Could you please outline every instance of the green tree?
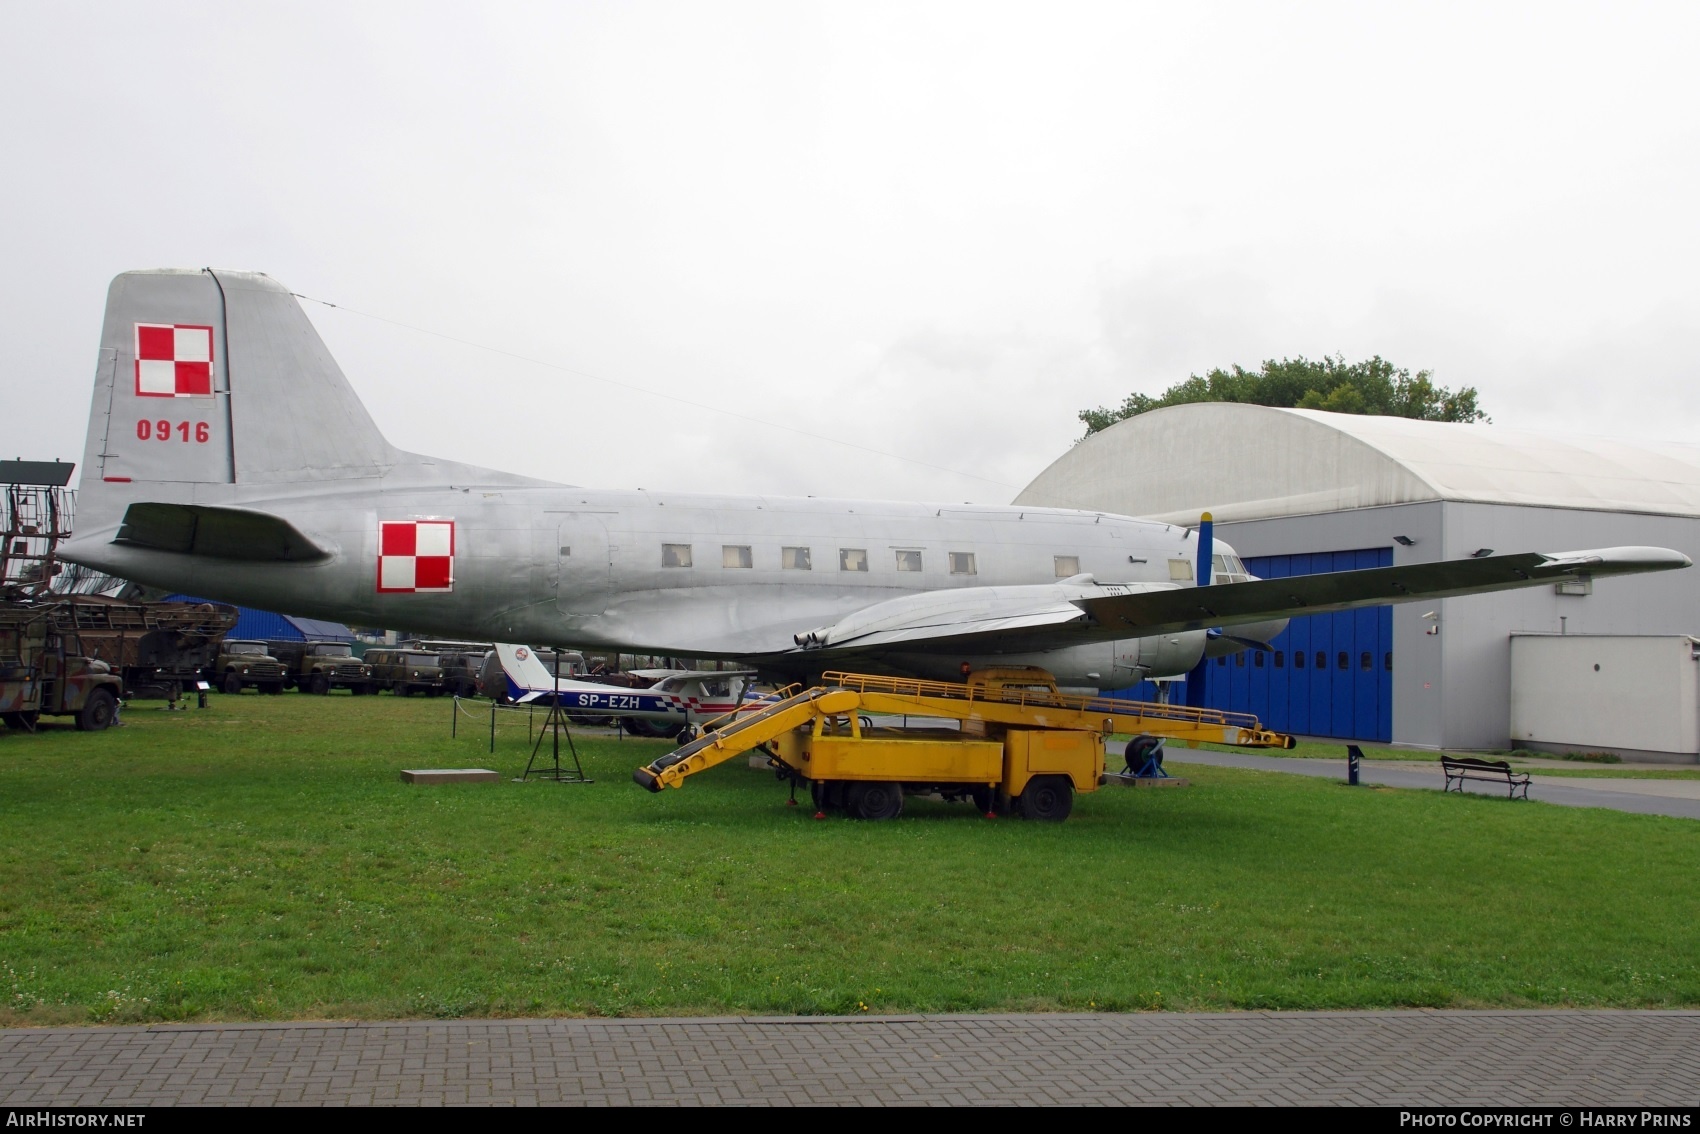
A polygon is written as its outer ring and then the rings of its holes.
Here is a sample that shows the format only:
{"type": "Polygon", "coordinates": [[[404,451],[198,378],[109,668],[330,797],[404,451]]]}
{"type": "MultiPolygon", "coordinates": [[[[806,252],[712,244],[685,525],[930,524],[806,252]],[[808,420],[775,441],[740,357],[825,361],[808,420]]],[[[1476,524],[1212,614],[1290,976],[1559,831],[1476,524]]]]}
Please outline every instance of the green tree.
{"type": "Polygon", "coordinates": [[[1465,423],[1490,420],[1477,404],[1477,390],[1470,386],[1454,391],[1434,384],[1430,370],[1411,373],[1377,356],[1363,362],[1347,363],[1343,357],[1325,357],[1318,362],[1300,358],[1264,361],[1258,371],[1248,371],[1235,364],[1230,370],[1213,369],[1203,376],[1194,374],[1156,396],[1133,392],[1115,410],[1107,407],[1079,411],[1078,417],[1087,427],[1087,436],[1122,420],[1162,407],[1199,402],[1228,402],[1465,423]]]}

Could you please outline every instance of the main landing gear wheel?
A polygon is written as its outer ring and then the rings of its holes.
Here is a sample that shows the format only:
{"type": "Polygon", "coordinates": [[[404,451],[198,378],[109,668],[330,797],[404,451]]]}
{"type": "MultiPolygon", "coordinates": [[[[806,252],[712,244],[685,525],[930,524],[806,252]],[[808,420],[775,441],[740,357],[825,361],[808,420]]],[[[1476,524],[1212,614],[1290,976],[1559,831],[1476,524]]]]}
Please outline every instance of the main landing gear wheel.
{"type": "Polygon", "coordinates": [[[92,691],[76,718],[76,727],[82,731],[99,731],[107,728],[116,720],[117,710],[117,700],[109,689],[99,688],[92,691]]]}
{"type": "Polygon", "coordinates": [[[1020,811],[1024,818],[1041,821],[1060,822],[1066,819],[1072,811],[1073,785],[1067,776],[1048,775],[1033,777],[1020,797],[1020,811]]]}
{"type": "Polygon", "coordinates": [[[225,694],[232,695],[237,695],[241,693],[242,689],[242,682],[239,676],[234,673],[228,673],[225,677],[222,683],[222,690],[225,694]]]}
{"type": "Polygon", "coordinates": [[[894,782],[857,782],[849,786],[846,802],[851,815],[866,820],[881,820],[894,818],[901,814],[903,803],[902,785],[894,782]]]}

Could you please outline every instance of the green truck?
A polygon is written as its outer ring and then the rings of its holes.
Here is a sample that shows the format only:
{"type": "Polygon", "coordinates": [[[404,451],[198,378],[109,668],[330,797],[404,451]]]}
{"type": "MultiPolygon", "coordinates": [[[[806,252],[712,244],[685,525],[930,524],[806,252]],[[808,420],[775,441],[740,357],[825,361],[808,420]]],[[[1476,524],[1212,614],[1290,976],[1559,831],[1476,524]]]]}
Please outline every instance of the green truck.
{"type": "Polygon", "coordinates": [[[49,609],[38,605],[0,605],[0,718],[9,728],[34,732],[42,715],[72,716],[81,731],[100,731],[117,722],[124,681],[104,662],[77,653],[76,639],[56,630],[49,609]]]}
{"type": "Polygon", "coordinates": [[[266,644],[271,655],[277,659],[287,672],[286,684],[307,693],[323,695],[334,689],[347,688],[356,696],[377,692],[372,666],[353,655],[352,647],[346,642],[269,640],[266,644]]]}
{"type": "Polygon", "coordinates": [[[224,693],[234,695],[251,686],[270,694],[282,693],[289,676],[286,666],[270,653],[267,642],[255,640],[227,640],[223,644],[209,677],[224,693]]]}

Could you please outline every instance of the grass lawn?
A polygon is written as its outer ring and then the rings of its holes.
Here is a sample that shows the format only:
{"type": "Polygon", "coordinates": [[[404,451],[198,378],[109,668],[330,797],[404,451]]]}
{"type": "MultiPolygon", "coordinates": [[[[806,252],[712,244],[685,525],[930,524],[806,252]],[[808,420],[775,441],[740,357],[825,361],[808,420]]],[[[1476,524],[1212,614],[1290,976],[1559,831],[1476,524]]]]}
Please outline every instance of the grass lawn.
{"type": "Polygon", "coordinates": [[[630,769],[667,749],[663,742],[582,741],[593,784],[403,785],[399,768],[486,765],[516,775],[528,752],[521,732],[504,734],[491,758],[476,722],[451,741],[445,700],[245,695],[173,715],[139,702],[116,732],[0,735],[0,1024],[319,1018],[1429,1006],[1700,1005],[1700,822],[1428,791],[1352,790],[1314,778],[1191,766],[1187,789],[1104,791],[1078,799],[1074,818],[1061,825],[983,819],[966,807],[914,800],[896,822],[816,821],[771,777],[735,760],[659,797],[631,785],[630,769]]]}

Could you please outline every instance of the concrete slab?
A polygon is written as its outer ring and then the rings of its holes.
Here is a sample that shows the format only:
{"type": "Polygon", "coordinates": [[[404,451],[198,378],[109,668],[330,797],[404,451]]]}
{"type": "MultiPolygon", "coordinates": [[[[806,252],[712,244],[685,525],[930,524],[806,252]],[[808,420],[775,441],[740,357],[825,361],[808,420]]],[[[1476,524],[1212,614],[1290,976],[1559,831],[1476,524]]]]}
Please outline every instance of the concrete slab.
{"type": "Polygon", "coordinates": [[[458,783],[492,783],[499,782],[501,776],[496,771],[478,768],[464,768],[462,769],[422,769],[404,770],[400,773],[403,781],[414,784],[423,785],[458,783]]]}

